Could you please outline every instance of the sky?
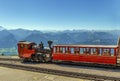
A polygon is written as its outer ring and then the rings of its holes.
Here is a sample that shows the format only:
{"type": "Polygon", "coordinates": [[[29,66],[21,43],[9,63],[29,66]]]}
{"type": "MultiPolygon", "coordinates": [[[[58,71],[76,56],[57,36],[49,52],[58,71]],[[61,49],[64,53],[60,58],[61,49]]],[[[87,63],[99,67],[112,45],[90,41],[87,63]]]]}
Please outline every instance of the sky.
{"type": "Polygon", "coordinates": [[[71,30],[75,29],[76,30],[80,29],[93,30],[105,30],[120,29],[120,0],[0,0],[0,26],[2,26],[6,28],[7,29],[14,29],[21,28],[33,30],[71,30]]]}

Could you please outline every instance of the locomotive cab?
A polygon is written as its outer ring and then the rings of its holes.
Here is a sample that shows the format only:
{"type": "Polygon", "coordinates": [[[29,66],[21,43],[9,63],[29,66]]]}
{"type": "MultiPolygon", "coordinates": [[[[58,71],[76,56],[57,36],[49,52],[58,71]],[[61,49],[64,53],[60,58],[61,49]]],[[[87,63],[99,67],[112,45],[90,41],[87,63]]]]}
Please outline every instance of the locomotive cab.
{"type": "Polygon", "coordinates": [[[29,42],[23,41],[19,41],[18,45],[17,43],[18,47],[18,51],[19,57],[25,60],[26,59],[30,59],[32,54],[35,54],[35,50],[31,48],[33,47],[31,46],[37,45],[33,42],[29,42]]]}

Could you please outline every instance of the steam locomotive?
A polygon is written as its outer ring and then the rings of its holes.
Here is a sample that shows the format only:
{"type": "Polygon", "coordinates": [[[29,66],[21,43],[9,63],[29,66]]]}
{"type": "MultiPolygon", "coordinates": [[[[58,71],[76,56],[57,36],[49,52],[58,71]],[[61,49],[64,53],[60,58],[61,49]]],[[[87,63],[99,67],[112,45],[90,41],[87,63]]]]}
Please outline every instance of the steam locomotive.
{"type": "Polygon", "coordinates": [[[38,46],[37,44],[33,42],[19,41],[18,46],[18,50],[19,56],[22,60],[23,62],[30,61],[34,61],[39,62],[37,61],[42,62],[50,62],[52,59],[52,49],[51,44],[52,46],[52,41],[48,41],[48,45],[50,46],[45,48],[43,43],[41,42],[38,46]]]}

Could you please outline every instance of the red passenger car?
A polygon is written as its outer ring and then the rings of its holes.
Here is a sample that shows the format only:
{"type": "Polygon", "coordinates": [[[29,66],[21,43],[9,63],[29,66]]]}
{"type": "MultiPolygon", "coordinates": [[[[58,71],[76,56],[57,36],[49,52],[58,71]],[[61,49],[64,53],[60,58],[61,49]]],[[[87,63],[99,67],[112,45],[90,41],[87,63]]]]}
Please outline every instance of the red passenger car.
{"type": "Polygon", "coordinates": [[[80,62],[94,63],[107,64],[116,64],[117,62],[118,47],[116,44],[115,46],[111,45],[57,45],[53,46],[53,52],[52,57],[53,55],[53,60],[58,61],[58,60],[65,61],[80,62]]]}

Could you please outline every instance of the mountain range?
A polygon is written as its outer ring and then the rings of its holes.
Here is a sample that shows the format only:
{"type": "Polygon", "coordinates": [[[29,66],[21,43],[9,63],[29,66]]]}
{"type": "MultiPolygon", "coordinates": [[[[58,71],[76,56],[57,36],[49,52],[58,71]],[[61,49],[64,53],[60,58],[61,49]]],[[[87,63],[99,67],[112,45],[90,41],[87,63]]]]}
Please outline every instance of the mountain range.
{"type": "Polygon", "coordinates": [[[0,48],[8,48],[15,47],[17,46],[17,42],[22,40],[36,42],[37,44],[41,42],[42,41],[45,45],[46,46],[47,46],[47,42],[48,40],[52,40],[54,44],[95,44],[100,45],[98,44],[103,45],[113,45],[117,44],[117,41],[120,34],[120,30],[100,30],[102,31],[96,30],[73,30],[57,31],[49,31],[45,32],[36,30],[32,30],[20,29],[8,30],[1,26],[0,27],[0,48]]]}

